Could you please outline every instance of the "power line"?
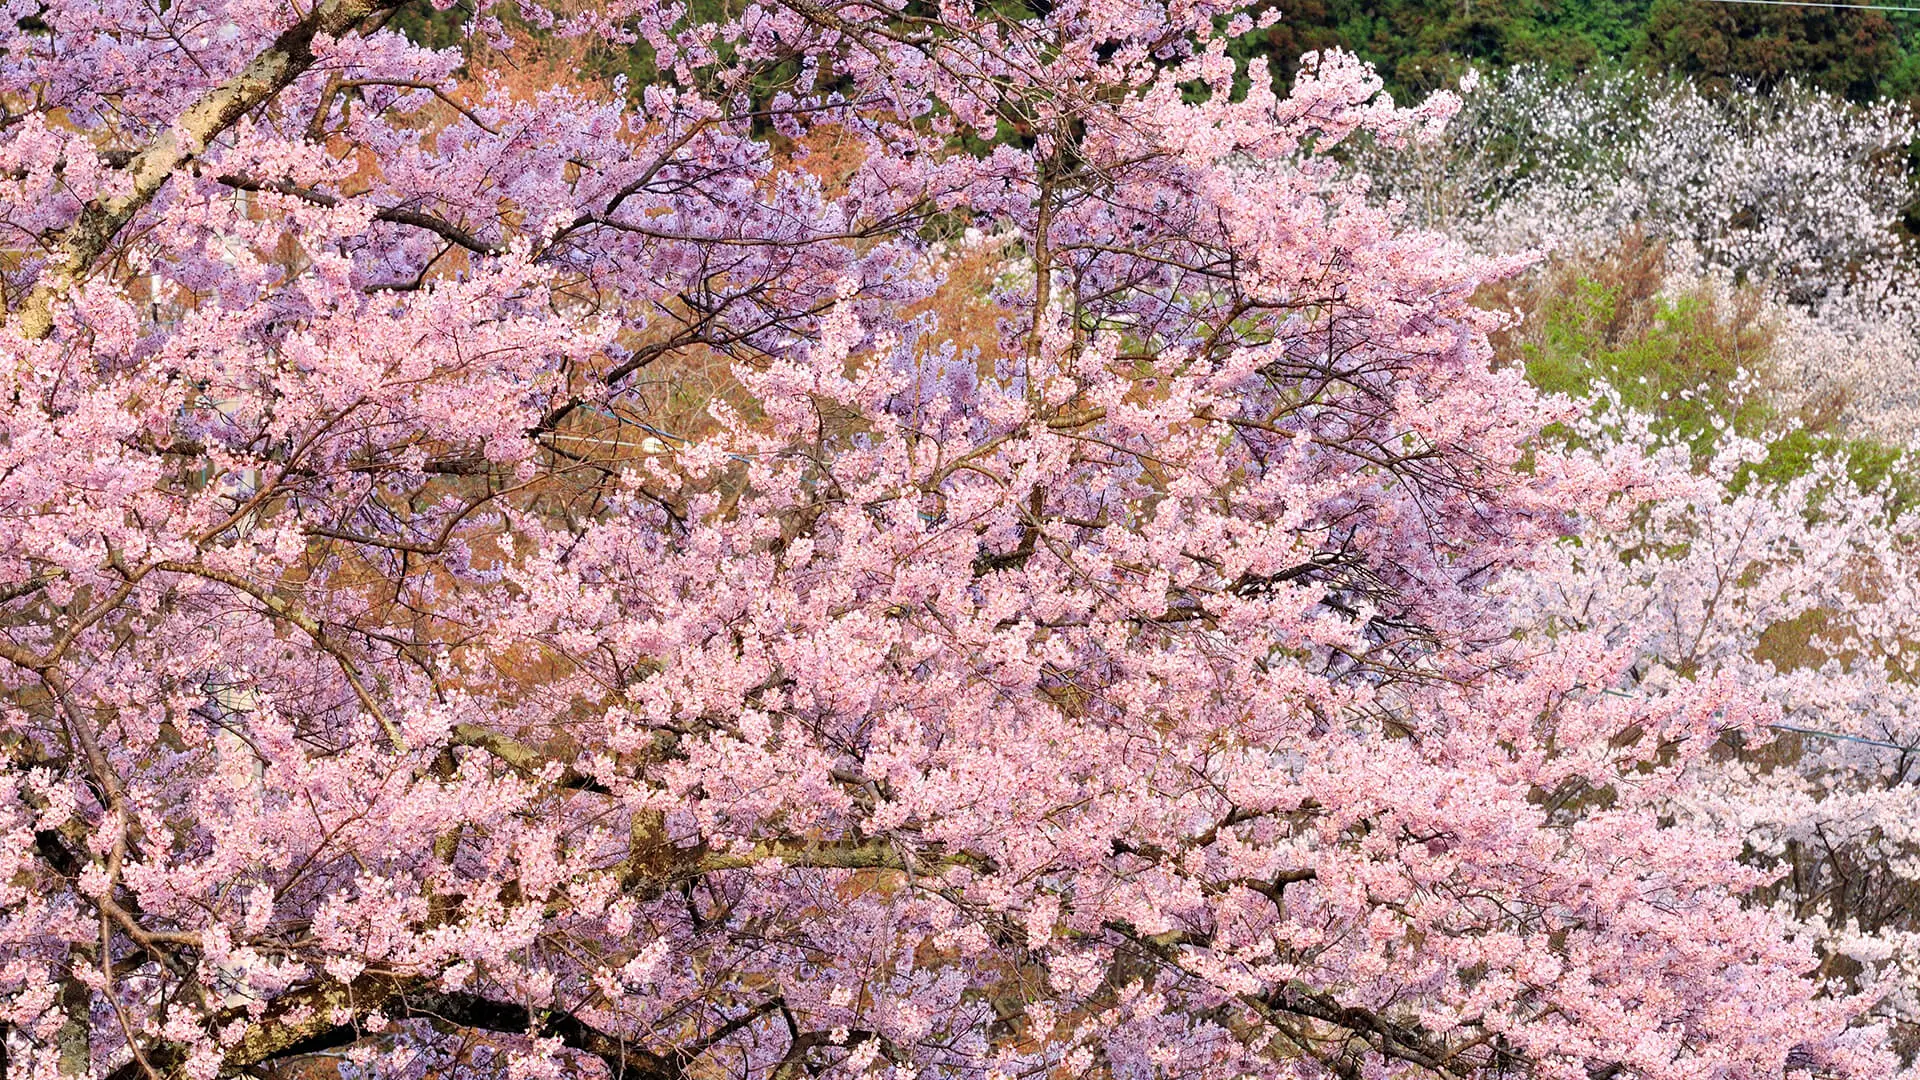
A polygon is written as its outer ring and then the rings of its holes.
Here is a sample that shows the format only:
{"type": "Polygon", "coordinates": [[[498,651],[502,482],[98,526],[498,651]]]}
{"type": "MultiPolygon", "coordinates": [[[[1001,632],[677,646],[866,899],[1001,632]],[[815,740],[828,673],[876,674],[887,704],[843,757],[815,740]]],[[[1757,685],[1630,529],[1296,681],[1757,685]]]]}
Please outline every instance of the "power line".
{"type": "Polygon", "coordinates": [[[1706,0],[1706,2],[1761,5],[1766,6],[1788,6],[1887,12],[1902,12],[1913,13],[1920,12],[1920,7],[1894,6],[1832,2],[1821,2],[1821,0],[1706,0]]]}
{"type": "Polygon", "coordinates": [[[1765,727],[1773,730],[1796,733],[1802,735],[1855,742],[1877,747],[1899,750],[1905,753],[1912,753],[1917,748],[1896,743],[1836,732],[1824,731],[1784,724],[1769,724],[1765,727]]]}
{"type": "MultiPolygon", "coordinates": [[[[1909,753],[1920,751],[1920,746],[1904,744],[1838,732],[1822,730],[1781,723],[1760,725],[1766,729],[1834,740],[1852,742],[1909,753]]],[[[1601,688],[1599,692],[1605,695],[1643,701],[1648,699],[1643,695],[1630,691],[1613,688],[1601,688]]],[[[1744,0],[1744,2],[1758,2],[1758,0],[1744,0]]]]}

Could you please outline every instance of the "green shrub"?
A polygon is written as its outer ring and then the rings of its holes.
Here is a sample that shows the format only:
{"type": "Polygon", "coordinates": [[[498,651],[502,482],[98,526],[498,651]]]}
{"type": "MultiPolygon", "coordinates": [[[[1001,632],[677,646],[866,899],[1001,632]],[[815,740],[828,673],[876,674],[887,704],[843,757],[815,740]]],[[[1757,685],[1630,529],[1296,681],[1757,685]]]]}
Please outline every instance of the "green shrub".
{"type": "Polygon", "coordinates": [[[1628,257],[1552,280],[1536,288],[1529,332],[1516,344],[1529,381],[1541,389],[1585,398],[1605,383],[1621,407],[1653,417],[1655,433],[1687,446],[1703,461],[1725,430],[1764,441],[1769,455],[1736,480],[1736,489],[1754,479],[1781,483],[1807,474],[1822,462],[1841,461],[1850,480],[1864,490],[1883,490],[1893,513],[1920,504],[1920,472],[1905,451],[1872,438],[1851,436],[1804,417],[1782,415],[1761,391],[1768,373],[1766,353],[1773,336],[1755,306],[1703,290],[1672,296],[1645,290],[1645,266],[1634,266],[1629,244],[1628,257]]]}

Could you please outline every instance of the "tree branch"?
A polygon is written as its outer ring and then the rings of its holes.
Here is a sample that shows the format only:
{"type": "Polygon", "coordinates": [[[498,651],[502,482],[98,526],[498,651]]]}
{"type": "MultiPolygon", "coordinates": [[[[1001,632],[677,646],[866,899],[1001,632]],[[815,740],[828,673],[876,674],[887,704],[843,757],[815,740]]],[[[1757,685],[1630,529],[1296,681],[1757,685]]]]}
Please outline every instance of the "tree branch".
{"type": "Polygon", "coordinates": [[[52,302],[82,280],[121,229],[151,200],[176,170],[200,155],[210,143],[250,111],[271,100],[316,62],[312,46],[316,37],[338,37],[361,26],[371,16],[398,8],[406,0],[322,0],[234,76],[205,93],[156,139],[132,157],[126,169],[131,187],[122,195],[90,201],[63,234],[59,247],[60,262],[33,289],[19,311],[21,331],[28,339],[44,339],[52,330],[52,302]]]}

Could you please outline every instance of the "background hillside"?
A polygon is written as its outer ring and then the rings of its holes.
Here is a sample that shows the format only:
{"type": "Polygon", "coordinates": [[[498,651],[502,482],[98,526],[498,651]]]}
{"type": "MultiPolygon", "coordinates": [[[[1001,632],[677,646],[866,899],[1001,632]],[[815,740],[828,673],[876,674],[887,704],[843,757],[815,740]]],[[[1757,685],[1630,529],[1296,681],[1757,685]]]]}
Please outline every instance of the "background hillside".
{"type": "Polygon", "coordinates": [[[1767,88],[1792,77],[1854,100],[1909,97],[1920,89],[1920,16],[1910,13],[1725,3],[1708,0],[1463,0],[1457,3],[1440,0],[1304,0],[1286,7],[1286,18],[1253,46],[1283,56],[1330,45],[1348,49],[1373,62],[1392,87],[1413,92],[1450,84],[1464,64],[1498,67],[1535,63],[1568,75],[1623,61],[1642,69],[1684,74],[1721,90],[1741,82],[1767,88]]]}

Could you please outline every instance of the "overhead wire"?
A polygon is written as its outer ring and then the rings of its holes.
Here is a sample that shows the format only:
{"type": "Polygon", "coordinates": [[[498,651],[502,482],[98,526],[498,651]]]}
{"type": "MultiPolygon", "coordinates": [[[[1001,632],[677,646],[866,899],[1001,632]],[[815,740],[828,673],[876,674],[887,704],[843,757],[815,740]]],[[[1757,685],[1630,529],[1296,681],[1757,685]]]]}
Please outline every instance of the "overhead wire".
{"type": "MultiPolygon", "coordinates": [[[[1817,729],[1782,723],[1762,724],[1766,729],[1834,740],[1852,742],[1909,753],[1920,752],[1920,745],[1908,745],[1838,732],[1817,729]]],[[[1630,691],[1613,688],[1600,688],[1600,694],[1637,700],[1646,700],[1644,696],[1630,691]]]]}
{"type": "Polygon", "coordinates": [[[1835,2],[1822,2],[1822,0],[1704,0],[1704,2],[1772,6],[1786,6],[1834,9],[1855,9],[1864,11],[1901,12],[1913,13],[1920,12],[1920,7],[1876,5],[1835,2]]]}

